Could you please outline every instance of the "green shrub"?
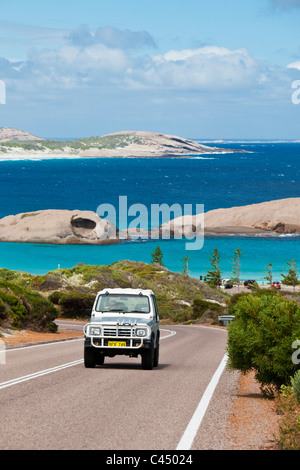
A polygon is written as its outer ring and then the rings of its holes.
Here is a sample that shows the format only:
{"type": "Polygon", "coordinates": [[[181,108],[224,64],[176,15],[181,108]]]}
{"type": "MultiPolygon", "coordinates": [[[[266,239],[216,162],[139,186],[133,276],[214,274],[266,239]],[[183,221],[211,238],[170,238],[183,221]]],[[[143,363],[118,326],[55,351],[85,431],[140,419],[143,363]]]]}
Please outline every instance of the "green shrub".
{"type": "Polygon", "coordinates": [[[53,302],[54,304],[58,305],[61,297],[64,295],[63,293],[58,291],[55,291],[51,293],[48,297],[49,301],[53,302]]]}
{"type": "Polygon", "coordinates": [[[217,317],[223,313],[224,311],[223,307],[216,303],[210,302],[197,298],[193,300],[193,311],[192,318],[193,320],[200,319],[205,315],[215,322],[217,322],[217,317]]]}
{"type": "Polygon", "coordinates": [[[52,302],[60,307],[61,311],[61,316],[65,317],[74,318],[89,318],[91,311],[95,298],[95,296],[91,294],[75,293],[64,293],[56,291],[49,295],[48,299],[52,302]]]}
{"type": "Polygon", "coordinates": [[[25,328],[36,330],[54,331],[57,327],[53,322],[58,317],[58,311],[50,301],[38,293],[8,281],[0,281],[0,307],[1,315],[0,319],[4,318],[6,323],[16,329],[25,328]]]}
{"type": "Polygon", "coordinates": [[[20,299],[16,296],[0,290],[0,297],[4,306],[6,304],[11,307],[8,310],[7,315],[11,317],[12,321],[12,328],[21,328],[28,313],[27,309],[22,303],[20,299]]]}
{"type": "Polygon", "coordinates": [[[30,281],[30,285],[32,289],[39,291],[51,291],[51,290],[59,288],[61,284],[61,281],[59,277],[49,273],[45,275],[36,276],[30,281]]]}
{"type": "Polygon", "coordinates": [[[0,268],[0,279],[8,281],[14,280],[16,276],[16,272],[15,271],[11,271],[5,268],[0,268]]]}
{"type": "Polygon", "coordinates": [[[300,339],[300,309],[295,301],[291,302],[279,295],[262,294],[257,295],[251,294],[241,296],[229,307],[230,313],[235,315],[235,320],[230,325],[228,331],[228,354],[229,358],[228,367],[245,373],[253,369],[256,377],[262,388],[270,392],[275,388],[279,389],[281,385],[290,383],[290,377],[295,374],[297,367],[292,360],[292,344],[295,340],[300,339]]]}
{"type": "Polygon", "coordinates": [[[6,310],[5,305],[2,299],[1,300],[1,295],[0,298],[0,319],[2,316],[5,317],[5,314],[6,310]]]}

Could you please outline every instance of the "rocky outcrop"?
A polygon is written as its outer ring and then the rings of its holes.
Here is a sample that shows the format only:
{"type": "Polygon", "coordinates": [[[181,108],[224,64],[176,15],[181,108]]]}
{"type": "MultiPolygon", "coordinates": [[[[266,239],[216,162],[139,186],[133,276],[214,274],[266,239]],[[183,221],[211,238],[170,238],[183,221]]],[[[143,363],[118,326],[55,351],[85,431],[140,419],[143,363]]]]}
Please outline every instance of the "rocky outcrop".
{"type": "Polygon", "coordinates": [[[171,235],[184,233],[188,236],[197,231],[199,234],[204,228],[204,233],[215,235],[241,234],[252,235],[263,233],[286,234],[300,234],[300,198],[288,198],[250,205],[209,211],[203,215],[199,214],[195,216],[185,216],[174,219],[160,227],[160,232],[166,234],[169,230],[171,235]]]}
{"type": "Polygon", "coordinates": [[[134,239],[139,238],[149,239],[154,238],[192,237],[195,233],[203,233],[217,236],[235,234],[255,235],[260,234],[300,234],[300,198],[289,198],[245,206],[213,210],[206,213],[193,216],[178,217],[153,230],[125,230],[121,232],[109,221],[101,218],[95,213],[91,211],[45,210],[7,216],[0,220],[0,242],[22,242],[60,244],[109,244],[118,243],[123,239],[130,238],[134,239]]]}
{"type": "MultiPolygon", "coordinates": [[[[123,145],[121,140],[120,146],[113,149],[95,149],[93,155],[102,156],[152,157],[175,156],[181,156],[210,153],[231,152],[231,150],[226,150],[211,146],[200,144],[192,140],[165,134],[140,131],[122,131],[124,132],[110,134],[104,137],[109,137],[113,138],[118,137],[122,137],[123,141],[127,145],[123,145]]],[[[91,155],[91,149],[81,152],[81,155],[91,155]]]]}
{"type": "Polygon", "coordinates": [[[0,220],[0,241],[11,242],[45,243],[54,244],[106,244],[119,243],[118,232],[115,226],[107,220],[101,218],[95,213],[91,211],[48,210],[44,210],[36,212],[23,213],[16,215],[10,215],[0,220]]]}

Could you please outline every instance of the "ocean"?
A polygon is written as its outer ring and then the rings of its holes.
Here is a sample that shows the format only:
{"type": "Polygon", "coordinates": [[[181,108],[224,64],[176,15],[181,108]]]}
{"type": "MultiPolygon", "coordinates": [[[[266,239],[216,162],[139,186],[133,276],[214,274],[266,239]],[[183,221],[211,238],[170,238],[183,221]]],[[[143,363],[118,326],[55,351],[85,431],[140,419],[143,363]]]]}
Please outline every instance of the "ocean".
{"type": "MultiPolygon", "coordinates": [[[[18,213],[50,209],[90,210],[97,211],[98,205],[106,203],[118,207],[119,196],[127,196],[128,205],[143,204],[151,213],[151,204],[190,204],[194,211],[197,204],[204,204],[204,210],[238,206],[291,197],[299,197],[300,187],[300,143],[231,142],[224,144],[216,144],[220,147],[247,151],[243,153],[206,154],[187,158],[166,158],[162,159],[140,158],[120,158],[116,159],[90,158],[86,159],[70,158],[47,160],[8,160],[0,162],[0,217],[18,213]]],[[[218,247],[221,257],[221,266],[224,277],[231,277],[233,252],[238,248],[242,249],[241,264],[241,278],[263,281],[266,264],[273,263],[274,279],[280,280],[281,271],[292,258],[300,265],[300,236],[258,237],[230,236],[226,237],[206,237],[202,250],[186,250],[185,240],[154,240],[134,242],[125,242],[119,245],[101,246],[61,246],[36,244],[0,243],[0,267],[25,271],[35,274],[43,274],[58,267],[71,267],[79,263],[106,265],[122,259],[150,262],[151,254],[158,245],[162,248],[164,265],[170,270],[181,272],[183,258],[189,256],[189,274],[195,277],[205,275],[210,266],[210,259],[213,249],[218,247]]]]}

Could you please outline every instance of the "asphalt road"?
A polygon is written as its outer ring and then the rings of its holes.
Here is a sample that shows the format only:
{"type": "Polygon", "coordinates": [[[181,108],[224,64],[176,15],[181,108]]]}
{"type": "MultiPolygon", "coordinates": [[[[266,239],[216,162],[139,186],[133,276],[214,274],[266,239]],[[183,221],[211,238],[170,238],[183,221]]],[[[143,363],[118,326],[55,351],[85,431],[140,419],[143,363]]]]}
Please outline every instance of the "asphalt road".
{"type": "Polygon", "coordinates": [[[142,370],[140,358],[134,359],[121,356],[106,359],[105,364],[94,369],[86,369],[83,364],[83,339],[6,350],[5,364],[0,364],[0,449],[27,450],[70,449],[85,450],[94,449],[117,450],[165,450],[210,448],[222,433],[222,424],[232,401],[232,395],[235,385],[234,379],[228,379],[228,372],[223,372],[222,362],[226,349],[227,334],[225,330],[195,326],[162,326],[162,334],[159,366],[150,371],[142,370]],[[205,412],[203,422],[199,427],[199,416],[205,412]]]}

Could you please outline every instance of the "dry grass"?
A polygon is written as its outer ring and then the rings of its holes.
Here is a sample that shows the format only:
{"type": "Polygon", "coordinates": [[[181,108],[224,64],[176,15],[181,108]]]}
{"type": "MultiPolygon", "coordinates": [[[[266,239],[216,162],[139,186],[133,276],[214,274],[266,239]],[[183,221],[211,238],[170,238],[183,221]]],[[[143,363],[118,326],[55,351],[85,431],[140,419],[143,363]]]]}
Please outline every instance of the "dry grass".
{"type": "Polygon", "coordinates": [[[253,372],[241,376],[238,390],[235,397],[233,409],[228,419],[226,428],[226,449],[231,450],[279,450],[278,442],[279,440],[279,417],[274,400],[270,399],[264,398],[258,384],[254,378],[253,372]]]}
{"type": "Polygon", "coordinates": [[[292,388],[284,386],[281,389],[280,393],[277,395],[276,400],[277,409],[281,416],[280,421],[280,443],[281,447],[285,450],[300,450],[300,405],[297,400],[294,392],[293,394],[292,388]]]}

